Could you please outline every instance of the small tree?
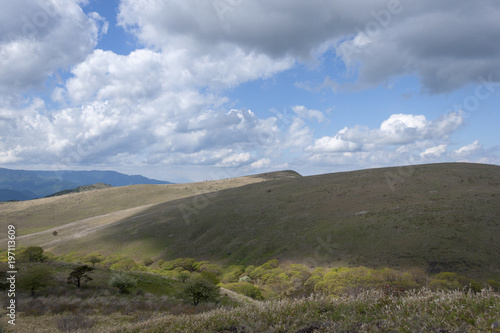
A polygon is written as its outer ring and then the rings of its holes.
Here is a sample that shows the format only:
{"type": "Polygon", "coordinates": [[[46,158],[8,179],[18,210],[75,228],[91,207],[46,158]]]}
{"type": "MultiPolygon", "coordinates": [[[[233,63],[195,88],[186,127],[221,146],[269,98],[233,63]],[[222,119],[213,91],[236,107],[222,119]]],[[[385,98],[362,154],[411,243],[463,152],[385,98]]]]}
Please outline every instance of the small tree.
{"type": "Polygon", "coordinates": [[[26,271],[20,272],[18,285],[20,289],[30,291],[31,296],[35,296],[35,292],[49,285],[50,280],[51,282],[52,274],[50,268],[42,265],[29,267],[26,271]]]}
{"type": "Polygon", "coordinates": [[[188,281],[185,285],[182,291],[182,297],[196,306],[201,302],[213,302],[217,301],[219,294],[219,290],[220,288],[204,278],[199,277],[188,281]]]}
{"type": "Polygon", "coordinates": [[[94,270],[94,268],[87,265],[83,265],[76,268],[71,272],[70,273],[67,279],[67,283],[70,284],[75,284],[79,289],[81,285],[81,281],[87,282],[92,281],[92,278],[87,274],[94,270]]]}
{"type": "Polygon", "coordinates": [[[120,273],[113,276],[112,277],[109,282],[109,286],[117,288],[122,294],[128,294],[133,287],[134,289],[137,285],[137,280],[126,274],[120,273]]]}
{"type": "Polygon", "coordinates": [[[95,264],[98,263],[102,262],[104,260],[104,256],[101,254],[96,252],[88,255],[83,259],[85,260],[83,261],[92,263],[92,267],[95,267],[95,264]]]}
{"type": "Polygon", "coordinates": [[[46,261],[47,257],[44,255],[44,251],[42,247],[36,246],[31,246],[27,248],[20,254],[20,261],[29,262],[42,262],[46,261]]]}
{"type": "Polygon", "coordinates": [[[178,273],[178,277],[182,282],[183,283],[184,283],[189,279],[191,275],[189,271],[183,271],[178,273]]]}

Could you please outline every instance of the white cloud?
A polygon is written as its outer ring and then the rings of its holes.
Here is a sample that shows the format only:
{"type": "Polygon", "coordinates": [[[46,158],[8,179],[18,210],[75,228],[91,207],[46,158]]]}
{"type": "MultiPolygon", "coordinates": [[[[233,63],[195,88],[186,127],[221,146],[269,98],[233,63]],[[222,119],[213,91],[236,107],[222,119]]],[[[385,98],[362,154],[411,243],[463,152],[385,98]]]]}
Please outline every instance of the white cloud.
{"type": "Polygon", "coordinates": [[[307,150],[317,153],[324,152],[354,152],[360,150],[362,146],[360,143],[353,142],[344,140],[342,137],[349,129],[346,127],[339,131],[334,137],[330,137],[326,136],[319,139],[315,140],[314,146],[307,147],[307,150]]]}
{"type": "MultiPolygon", "coordinates": [[[[108,24],[99,13],[84,14],[80,6],[87,1],[69,0],[22,0],[5,3],[0,14],[0,163],[63,163],[145,165],[151,164],[192,165],[251,168],[274,167],[288,163],[280,159],[284,150],[306,154],[297,160],[320,164],[329,162],[374,165],[398,161],[402,152],[428,159],[445,157],[470,158],[486,151],[476,142],[446,155],[447,139],[465,123],[463,113],[453,112],[431,121],[423,115],[393,114],[377,128],[362,126],[347,127],[331,135],[316,139],[308,121],[323,122],[327,119],[323,112],[300,105],[292,105],[293,115],[286,124],[274,117],[260,118],[250,110],[233,110],[224,92],[244,82],[270,78],[303,62],[321,62],[326,52],[336,51],[350,67],[347,72],[357,74],[354,86],[363,87],[389,82],[400,75],[417,75],[428,92],[448,91],[476,80],[478,74],[498,80],[500,52],[497,20],[499,9],[492,0],[484,0],[481,6],[472,6],[465,0],[402,2],[400,11],[391,15],[386,25],[381,23],[379,14],[389,9],[386,0],[335,1],[319,0],[312,4],[301,0],[275,1],[227,1],[224,10],[213,5],[219,2],[186,0],[121,0],[118,22],[136,37],[142,48],[125,55],[94,49],[99,39],[108,30],[108,24]],[[9,103],[25,89],[39,87],[60,69],[69,69],[72,76],[65,82],[59,82],[52,92],[53,101],[34,99],[9,103]],[[369,24],[382,25],[376,34],[365,34],[369,24]],[[348,46],[353,53],[339,53],[348,46]]],[[[319,88],[341,90],[340,78],[327,76],[319,88]]],[[[311,90],[316,84],[308,82],[295,84],[311,90]]]]}
{"type": "Polygon", "coordinates": [[[380,149],[386,146],[391,145],[399,146],[413,144],[421,141],[434,140],[445,140],[464,123],[464,118],[462,113],[452,112],[433,121],[428,121],[425,116],[421,115],[399,114],[394,114],[384,121],[378,129],[370,129],[359,125],[351,128],[344,128],[332,137],[326,136],[316,140],[314,144],[306,149],[311,152],[341,152],[370,151],[380,149]]]}
{"type": "Polygon", "coordinates": [[[271,165],[271,160],[267,158],[263,158],[250,164],[250,167],[254,169],[258,169],[267,168],[271,165]]]}
{"type": "Polygon", "coordinates": [[[253,160],[253,156],[249,153],[235,153],[230,155],[223,158],[216,166],[223,167],[237,167],[246,164],[250,161],[253,160]]]}
{"type": "Polygon", "coordinates": [[[445,144],[441,144],[441,145],[433,147],[431,147],[420,153],[420,157],[425,158],[436,158],[442,156],[446,151],[447,145],[445,144]]]}
{"type": "Polygon", "coordinates": [[[342,60],[358,74],[357,86],[361,87],[387,83],[401,75],[418,75],[423,85],[423,90],[435,93],[450,91],[476,81],[479,74],[487,78],[491,73],[497,81],[500,74],[500,44],[494,42],[500,39],[500,31],[496,28],[500,10],[495,0],[483,0],[480,5],[471,6],[468,0],[439,1],[423,0],[416,2],[407,1],[365,0],[353,2],[345,0],[338,1],[318,0],[313,4],[299,0],[277,1],[256,0],[252,1],[211,1],[200,3],[193,0],[147,1],[123,0],[120,6],[119,23],[135,34],[144,45],[155,49],[172,50],[182,47],[197,55],[209,55],[209,63],[224,64],[220,59],[231,59],[235,52],[276,61],[288,58],[300,61],[317,58],[329,50],[334,49],[342,60]]]}
{"type": "Polygon", "coordinates": [[[467,156],[476,152],[483,149],[481,144],[479,144],[479,140],[475,140],[473,143],[462,147],[454,151],[454,153],[458,156],[467,156]]]}
{"type": "Polygon", "coordinates": [[[319,122],[322,122],[326,120],[325,116],[324,115],[321,111],[315,110],[310,110],[308,109],[304,106],[300,105],[297,105],[292,107],[293,112],[297,114],[300,117],[306,119],[316,119],[318,123],[319,122]]]}
{"type": "Polygon", "coordinates": [[[23,0],[19,1],[9,1],[2,4],[0,34],[0,90],[2,94],[17,94],[28,88],[39,88],[47,78],[59,69],[63,69],[84,60],[86,56],[92,52],[97,43],[100,27],[103,22],[101,17],[93,14],[88,17],[84,14],[76,1],[72,0],[67,1],[55,0],[50,1],[34,0],[23,0]]]}

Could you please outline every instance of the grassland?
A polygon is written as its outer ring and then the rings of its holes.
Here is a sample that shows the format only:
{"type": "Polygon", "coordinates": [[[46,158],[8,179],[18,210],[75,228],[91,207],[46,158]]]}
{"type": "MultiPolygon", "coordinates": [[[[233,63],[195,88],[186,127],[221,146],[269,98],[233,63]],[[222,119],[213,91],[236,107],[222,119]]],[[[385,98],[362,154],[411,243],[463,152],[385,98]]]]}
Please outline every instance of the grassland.
{"type": "Polygon", "coordinates": [[[292,172],[285,172],[193,184],[135,186],[107,189],[38,200],[0,205],[2,230],[12,222],[25,237],[18,239],[21,246],[38,245],[58,255],[75,251],[81,253],[98,251],[104,254],[119,253],[139,261],[146,257],[165,260],[188,257],[224,264],[260,264],[270,259],[330,267],[346,266],[389,267],[400,269],[420,267],[431,273],[452,271],[478,279],[500,279],[500,167],[480,164],[449,163],[398,168],[386,168],[304,177],[292,172]],[[57,236],[52,235],[53,230],[59,231],[57,236]]]}
{"type": "MultiPolygon", "coordinates": [[[[23,317],[14,328],[6,328],[7,332],[29,333],[33,332],[42,333],[65,332],[58,329],[65,321],[82,328],[71,332],[147,333],[174,332],[194,333],[217,332],[243,332],[247,333],[260,332],[278,333],[285,332],[303,333],[310,332],[497,332],[500,309],[500,300],[498,294],[486,291],[476,294],[469,294],[458,291],[452,292],[431,292],[427,290],[420,290],[401,296],[389,296],[377,291],[368,291],[336,298],[320,296],[298,299],[288,299],[247,304],[234,308],[220,308],[199,314],[183,315],[174,315],[160,312],[153,314],[137,312],[131,314],[117,313],[110,315],[96,314],[89,316],[62,314],[23,317]],[[85,325],[90,328],[84,330],[85,325]]],[[[92,300],[97,303],[97,299],[92,300]]]]}

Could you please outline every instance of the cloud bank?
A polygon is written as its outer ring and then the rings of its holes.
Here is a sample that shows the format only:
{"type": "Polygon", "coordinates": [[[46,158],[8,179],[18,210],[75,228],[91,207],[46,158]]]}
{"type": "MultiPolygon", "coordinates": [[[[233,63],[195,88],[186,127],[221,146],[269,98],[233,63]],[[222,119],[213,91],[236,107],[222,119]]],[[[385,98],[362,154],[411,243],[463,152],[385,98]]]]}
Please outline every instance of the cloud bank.
{"type": "MultiPolygon", "coordinates": [[[[241,168],[247,170],[286,166],[290,163],[317,165],[335,164],[370,165],[401,163],[401,154],[410,153],[421,160],[436,161],[445,158],[473,158],[479,152],[490,154],[477,142],[453,151],[449,151],[450,137],[465,124],[464,113],[454,111],[429,121],[423,114],[408,114],[403,110],[396,111],[381,123],[379,128],[369,128],[363,123],[317,138],[313,124],[332,122],[325,110],[315,110],[303,105],[290,105],[287,118],[258,116],[250,110],[232,108],[225,92],[246,82],[269,78],[303,64],[319,63],[325,54],[333,54],[354,79],[348,89],[361,89],[388,83],[402,76],[415,75],[420,81],[423,92],[434,94],[453,91],[486,76],[495,84],[500,77],[500,52],[499,7],[495,0],[481,0],[473,3],[464,0],[430,1],[390,0],[336,1],[316,0],[312,3],[299,0],[253,1],[121,0],[116,18],[120,26],[136,39],[139,48],[127,55],[96,49],[100,36],[106,32],[108,24],[98,13],[84,13],[82,0],[23,0],[5,4],[0,17],[0,163],[4,164],[129,165],[192,165],[241,168]],[[48,98],[26,93],[38,90],[49,90],[48,98]],[[68,70],[64,79],[58,76],[68,70]]],[[[325,83],[335,82],[325,74],[325,83]]]]}

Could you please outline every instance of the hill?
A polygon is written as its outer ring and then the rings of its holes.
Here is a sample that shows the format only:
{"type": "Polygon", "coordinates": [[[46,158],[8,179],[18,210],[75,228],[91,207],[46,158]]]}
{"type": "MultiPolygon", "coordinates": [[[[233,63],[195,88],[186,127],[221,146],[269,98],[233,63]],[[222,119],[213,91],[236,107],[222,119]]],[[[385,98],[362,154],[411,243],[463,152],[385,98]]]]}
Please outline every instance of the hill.
{"type": "Polygon", "coordinates": [[[43,171],[15,170],[0,168],[0,201],[19,200],[28,200],[47,196],[60,191],[71,189],[75,189],[76,187],[98,183],[105,183],[114,186],[121,186],[141,184],[169,184],[169,182],[156,180],[137,175],[131,176],[112,171],[43,171]]]}
{"type": "Polygon", "coordinates": [[[384,168],[304,177],[289,171],[211,182],[151,186],[147,185],[113,188],[27,202],[4,203],[0,208],[3,231],[7,223],[14,223],[23,237],[18,238],[20,246],[39,245],[56,254],[99,251],[104,254],[119,253],[135,258],[171,259],[185,257],[235,264],[259,264],[271,259],[334,267],[343,265],[404,268],[421,267],[432,273],[452,271],[473,277],[496,278],[500,277],[500,167],[480,164],[446,163],[398,168],[384,168]],[[58,230],[58,237],[51,236],[54,230],[58,230]]]}
{"type": "Polygon", "coordinates": [[[74,193],[78,193],[95,190],[109,188],[113,186],[107,184],[101,183],[96,183],[96,184],[80,186],[74,189],[66,190],[54,193],[45,197],[52,197],[64,195],[74,193]]]}

